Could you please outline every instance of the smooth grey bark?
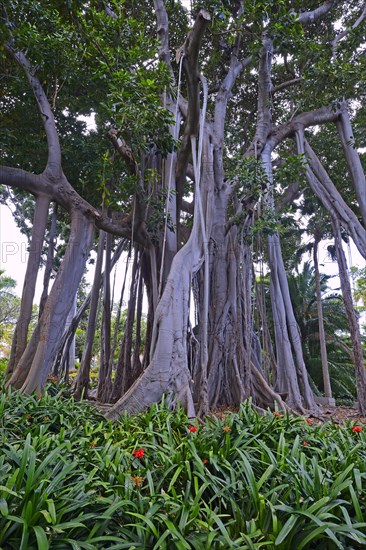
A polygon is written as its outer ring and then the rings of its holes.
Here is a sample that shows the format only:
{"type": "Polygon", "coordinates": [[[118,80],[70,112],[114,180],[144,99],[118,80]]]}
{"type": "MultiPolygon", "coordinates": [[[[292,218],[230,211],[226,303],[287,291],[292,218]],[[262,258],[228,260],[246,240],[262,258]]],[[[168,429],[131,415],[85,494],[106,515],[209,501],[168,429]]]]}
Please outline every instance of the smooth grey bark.
{"type": "MultiPolygon", "coordinates": [[[[198,202],[196,199],[193,227],[188,242],[175,254],[169,276],[155,313],[151,350],[151,359],[149,364],[142,374],[123,396],[118,400],[108,414],[109,418],[116,419],[123,410],[136,413],[141,411],[151,404],[160,400],[162,395],[166,393],[172,404],[180,402],[186,409],[189,416],[194,416],[195,412],[191,388],[191,376],[188,368],[187,349],[187,335],[189,311],[189,299],[192,276],[198,271],[202,264],[203,247],[202,236],[199,230],[200,224],[198,212],[198,202]]],[[[204,162],[202,167],[208,170],[208,163],[204,162]]],[[[197,185],[195,191],[197,193],[197,185]]]]}
{"type": "Polygon", "coordinates": [[[116,402],[131,385],[133,381],[132,370],[132,336],[135,317],[136,296],[138,281],[138,274],[140,261],[138,249],[135,249],[131,277],[131,282],[129,292],[129,297],[126,320],[123,329],[123,336],[120,348],[115,374],[111,397],[112,402],[116,402]]]}
{"type": "Polygon", "coordinates": [[[290,407],[304,413],[304,408],[312,409],[316,408],[314,400],[309,384],[306,370],[302,356],[302,349],[300,354],[298,349],[302,345],[296,321],[293,315],[292,305],[289,296],[285,293],[288,288],[286,275],[284,269],[279,239],[277,235],[269,235],[268,243],[270,274],[270,291],[274,324],[277,364],[275,388],[281,395],[286,394],[285,400],[290,407]],[[293,348],[296,359],[296,364],[293,355],[293,348]]]}
{"type": "Polygon", "coordinates": [[[352,210],[345,202],[328,175],[326,171],[310,146],[303,136],[301,131],[297,133],[298,150],[300,154],[306,152],[308,162],[306,166],[306,173],[308,182],[310,186],[328,212],[336,214],[337,218],[341,221],[342,225],[347,229],[347,233],[351,236],[360,254],[366,259],[366,230],[361,224],[352,210]]]}
{"type": "MultiPolygon", "coordinates": [[[[363,221],[364,228],[366,226],[366,183],[365,176],[358,152],[356,148],[355,142],[346,102],[343,100],[341,115],[336,124],[349,170],[358,202],[360,211],[363,221]]],[[[366,15],[366,5],[364,9],[365,17],[366,15]]]]}
{"type": "Polygon", "coordinates": [[[84,392],[84,397],[87,397],[89,386],[90,365],[91,365],[93,345],[96,328],[98,306],[101,283],[102,278],[101,277],[105,239],[105,232],[100,230],[93,283],[87,329],[86,338],[81,364],[74,385],[74,392],[77,397],[80,397],[84,392]]]}
{"type": "Polygon", "coordinates": [[[49,285],[52,273],[55,248],[56,233],[57,213],[57,206],[58,205],[54,204],[51,219],[51,224],[47,239],[48,246],[46,263],[43,281],[43,289],[42,294],[40,299],[39,310],[39,317],[41,316],[48,294],[49,285]]]}
{"type": "MultiPolygon", "coordinates": [[[[306,408],[312,410],[316,409],[314,397],[309,384],[308,377],[303,357],[300,334],[293,311],[285,268],[283,261],[279,236],[277,233],[268,236],[268,246],[270,273],[270,291],[274,324],[277,360],[276,381],[276,388],[280,393],[285,394],[289,406],[301,412],[306,408]]],[[[271,155],[275,142],[269,138],[273,134],[270,108],[271,102],[271,63],[273,46],[271,40],[265,35],[263,38],[259,70],[258,87],[258,119],[255,137],[245,156],[253,155],[260,159],[267,178],[267,192],[265,196],[264,205],[265,209],[274,209],[272,162],[271,155]]]]}
{"type": "MultiPolygon", "coordinates": [[[[277,361],[277,371],[276,388],[282,393],[288,393],[287,400],[289,405],[297,410],[302,411],[304,407],[310,410],[316,410],[316,406],[313,393],[310,387],[302,350],[300,333],[293,310],[284,263],[282,256],[280,240],[278,234],[274,233],[268,237],[268,246],[270,273],[270,286],[272,309],[274,318],[277,361]]],[[[273,183],[271,149],[267,142],[263,150],[261,157],[263,168],[267,176],[270,193],[268,199],[268,206],[273,208],[273,199],[272,194],[273,183]]]]}
{"type": "Polygon", "coordinates": [[[93,234],[93,222],[85,220],[84,216],[76,209],[71,215],[71,232],[64,259],[56,278],[44,308],[42,316],[32,337],[9,382],[17,387],[21,384],[21,391],[28,393],[35,391],[42,391],[52,364],[64,326],[83,273],[92,242],[93,234]]]}
{"type": "MultiPolygon", "coordinates": [[[[71,346],[75,336],[76,331],[83,316],[89,307],[91,299],[92,291],[90,291],[86,298],[75,313],[74,317],[69,327],[65,329],[62,336],[60,340],[58,355],[55,361],[55,366],[53,367],[57,370],[61,359],[60,356],[60,352],[62,356],[67,353],[67,349],[71,346]]],[[[126,246],[126,241],[124,238],[118,245],[113,255],[111,264],[112,268],[113,268],[120,258],[120,257],[126,246]]],[[[104,277],[104,273],[102,273],[102,277],[104,277]]]]}
{"type": "Polygon", "coordinates": [[[332,213],[332,224],[337,260],[339,268],[339,276],[341,285],[342,295],[349,326],[352,344],[355,367],[356,383],[358,406],[362,415],[366,415],[366,375],[365,366],[363,355],[362,344],[358,320],[356,314],[353,303],[351,286],[349,281],[346,258],[343,250],[340,224],[338,218],[332,213]]]}
{"type": "Polygon", "coordinates": [[[112,388],[112,382],[111,375],[112,371],[111,352],[111,315],[112,311],[111,306],[111,290],[110,286],[111,266],[111,252],[113,235],[107,233],[106,237],[105,264],[105,268],[103,280],[103,305],[102,320],[101,343],[101,348],[100,363],[97,392],[97,399],[105,403],[109,398],[112,388]]]}
{"type": "MultiPolygon", "coordinates": [[[[69,381],[69,373],[75,369],[75,348],[76,350],[75,334],[71,340],[70,344],[64,351],[61,362],[61,371],[63,374],[65,382],[68,383],[69,381]]],[[[75,295],[72,306],[68,315],[65,326],[66,330],[71,325],[76,313],[77,300],[77,296],[75,295]]]]}
{"type": "Polygon", "coordinates": [[[32,309],[37,277],[39,270],[44,239],[45,233],[47,226],[49,206],[50,202],[48,197],[41,195],[36,197],[32,231],[26,272],[22,292],[20,313],[17,322],[14,335],[11,355],[6,374],[11,374],[18,364],[27,344],[28,329],[32,314],[32,309]]]}
{"type": "Polygon", "coordinates": [[[324,326],[323,311],[322,304],[321,291],[320,276],[318,258],[318,246],[321,238],[315,235],[313,253],[314,268],[316,288],[316,298],[318,318],[319,334],[319,340],[321,353],[322,373],[323,377],[324,393],[325,397],[330,398],[332,397],[332,393],[329,372],[327,356],[326,341],[324,326]]]}

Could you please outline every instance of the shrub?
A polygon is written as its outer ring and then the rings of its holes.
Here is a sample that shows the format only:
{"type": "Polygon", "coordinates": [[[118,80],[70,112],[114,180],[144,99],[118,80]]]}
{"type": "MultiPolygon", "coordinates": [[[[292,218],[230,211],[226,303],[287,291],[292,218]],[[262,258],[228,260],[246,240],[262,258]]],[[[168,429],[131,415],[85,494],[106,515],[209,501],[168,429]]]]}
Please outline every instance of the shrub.
{"type": "Polygon", "coordinates": [[[170,412],[164,402],[137,416],[125,415],[113,425],[87,404],[63,397],[64,389],[52,383],[41,396],[25,396],[11,390],[0,393],[0,547],[6,549],[37,550],[74,548],[215,549],[309,549],[364,548],[366,543],[365,502],[366,455],[362,426],[356,431],[352,422],[340,427],[334,424],[314,425],[301,418],[278,413],[259,416],[248,403],[243,404],[237,414],[229,414],[224,421],[210,417],[202,424],[189,420],[182,409],[170,412]]]}

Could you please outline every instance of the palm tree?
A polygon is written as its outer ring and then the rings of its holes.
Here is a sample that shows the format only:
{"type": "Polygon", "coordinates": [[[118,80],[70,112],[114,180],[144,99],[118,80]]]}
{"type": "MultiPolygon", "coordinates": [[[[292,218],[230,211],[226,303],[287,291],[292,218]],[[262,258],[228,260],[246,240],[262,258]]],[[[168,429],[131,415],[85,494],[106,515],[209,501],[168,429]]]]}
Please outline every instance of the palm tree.
{"type": "Polygon", "coordinates": [[[326,345],[327,357],[327,366],[329,370],[329,377],[333,390],[334,396],[352,398],[356,395],[354,389],[355,383],[352,359],[352,352],[349,344],[347,319],[341,295],[335,292],[325,295],[328,288],[329,275],[320,274],[318,283],[321,296],[321,307],[323,318],[324,334],[319,329],[319,312],[317,300],[317,283],[315,270],[309,262],[305,262],[301,272],[289,277],[290,294],[301,335],[305,362],[310,376],[317,388],[325,391],[324,377],[322,369],[321,350],[321,340],[323,339],[326,345]]]}

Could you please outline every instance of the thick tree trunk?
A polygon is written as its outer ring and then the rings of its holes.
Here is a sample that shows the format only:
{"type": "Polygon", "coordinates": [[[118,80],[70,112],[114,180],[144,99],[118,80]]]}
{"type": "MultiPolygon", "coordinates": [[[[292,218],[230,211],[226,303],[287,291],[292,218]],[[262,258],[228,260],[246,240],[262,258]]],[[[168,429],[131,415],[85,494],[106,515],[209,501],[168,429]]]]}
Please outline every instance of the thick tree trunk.
{"type": "Polygon", "coordinates": [[[48,197],[41,195],[36,198],[32,232],[26,273],[23,287],[20,312],[14,335],[11,355],[6,374],[11,374],[17,366],[24,351],[27,345],[27,338],[29,325],[32,314],[33,301],[41,257],[45,233],[48,221],[49,207],[50,201],[48,197]]]}
{"type": "Polygon", "coordinates": [[[339,220],[332,214],[332,224],[335,242],[336,253],[339,270],[339,274],[341,285],[342,295],[348,321],[353,350],[355,367],[357,395],[359,408],[362,415],[366,415],[366,373],[365,369],[360,331],[358,321],[353,303],[351,286],[348,275],[346,258],[343,250],[341,233],[339,220]]]}
{"type": "Polygon", "coordinates": [[[21,385],[21,391],[28,393],[35,391],[42,391],[44,385],[52,365],[53,360],[58,350],[59,341],[71,306],[81,280],[92,242],[94,224],[77,210],[71,212],[71,232],[64,259],[44,308],[43,314],[31,339],[9,382],[19,388],[21,385]]]}

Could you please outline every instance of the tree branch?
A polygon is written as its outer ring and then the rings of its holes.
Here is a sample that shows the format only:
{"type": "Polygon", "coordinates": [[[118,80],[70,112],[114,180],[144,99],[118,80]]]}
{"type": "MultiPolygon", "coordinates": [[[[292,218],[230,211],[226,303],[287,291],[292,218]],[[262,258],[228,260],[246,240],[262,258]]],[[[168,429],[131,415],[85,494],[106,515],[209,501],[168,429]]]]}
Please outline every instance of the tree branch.
{"type": "Polygon", "coordinates": [[[358,27],[366,17],[366,3],[365,3],[362,11],[361,14],[351,27],[348,27],[343,31],[337,34],[331,43],[333,60],[335,60],[337,52],[338,44],[338,42],[348,35],[350,32],[358,27]]]}
{"type": "Polygon", "coordinates": [[[303,82],[304,79],[301,77],[296,77],[288,81],[282,83],[272,88],[271,93],[273,94],[281,90],[300,83],[303,82]]]}
{"type": "Polygon", "coordinates": [[[298,13],[292,12],[298,17],[298,21],[303,25],[310,24],[308,23],[313,23],[320,18],[326,14],[337,4],[337,0],[327,0],[321,5],[316,9],[306,12],[302,12],[298,13]]]}
{"type": "Polygon", "coordinates": [[[34,94],[43,123],[44,128],[46,135],[48,147],[48,157],[46,171],[53,177],[58,178],[62,176],[61,155],[61,150],[53,113],[48,100],[39,79],[35,75],[30,63],[23,53],[18,50],[8,43],[5,43],[5,49],[22,68],[26,76],[34,94]]]}
{"type": "Polygon", "coordinates": [[[316,155],[307,141],[304,136],[303,131],[299,129],[296,136],[298,146],[298,150],[300,154],[306,153],[308,163],[306,167],[306,174],[308,182],[312,190],[321,201],[323,205],[332,216],[340,220],[355,243],[356,246],[362,256],[366,258],[366,231],[359,222],[355,214],[345,202],[316,155]]]}
{"type": "Polygon", "coordinates": [[[361,214],[365,228],[366,226],[366,183],[365,176],[358,152],[356,148],[350,119],[348,114],[347,103],[343,100],[341,110],[341,115],[339,119],[336,123],[337,129],[339,134],[349,170],[358,201],[361,214]]]}
{"type": "Polygon", "coordinates": [[[172,68],[170,59],[169,40],[169,25],[168,18],[165,6],[163,0],[154,0],[154,5],[156,13],[157,27],[157,34],[160,40],[159,59],[164,62],[170,71],[171,75],[174,77],[173,69],[172,68]]]}
{"type": "Polygon", "coordinates": [[[272,40],[265,36],[264,36],[262,45],[259,65],[258,86],[258,111],[255,135],[254,138],[245,155],[250,156],[254,155],[256,159],[259,158],[265,144],[271,128],[270,93],[271,95],[271,63],[273,52],[273,45],[272,40]]]}
{"type": "Polygon", "coordinates": [[[198,14],[192,30],[188,35],[186,41],[180,49],[180,54],[184,56],[183,64],[187,78],[188,94],[188,105],[185,128],[177,163],[177,179],[185,178],[185,173],[190,151],[190,136],[197,134],[199,119],[200,108],[199,101],[199,77],[198,58],[201,41],[204,33],[211,18],[209,13],[205,10],[201,9],[198,14]]]}
{"type": "Polygon", "coordinates": [[[118,132],[115,128],[111,128],[108,133],[108,137],[112,143],[115,149],[123,159],[124,159],[131,174],[137,175],[138,171],[137,168],[137,164],[134,157],[131,149],[124,140],[120,134],[118,137],[118,132]]]}
{"type": "Polygon", "coordinates": [[[42,174],[36,175],[18,168],[4,166],[0,166],[0,184],[24,190],[36,196],[39,195],[43,195],[51,197],[53,190],[46,179],[42,174]]]}
{"type": "Polygon", "coordinates": [[[272,150],[286,138],[296,133],[297,130],[302,130],[308,127],[329,122],[334,122],[341,116],[341,109],[333,105],[329,105],[313,111],[302,113],[292,118],[291,120],[284,124],[276,127],[272,130],[269,140],[270,149],[272,150]]]}

